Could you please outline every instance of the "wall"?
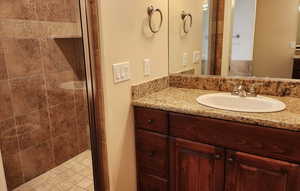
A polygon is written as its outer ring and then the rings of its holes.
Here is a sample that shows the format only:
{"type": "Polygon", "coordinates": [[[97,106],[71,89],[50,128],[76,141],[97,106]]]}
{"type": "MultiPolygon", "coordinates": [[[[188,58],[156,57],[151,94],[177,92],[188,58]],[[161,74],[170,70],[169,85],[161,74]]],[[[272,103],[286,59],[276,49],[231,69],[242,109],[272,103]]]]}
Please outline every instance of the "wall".
{"type": "Polygon", "coordinates": [[[292,57],[294,53],[294,49],[289,47],[289,42],[296,41],[297,26],[298,20],[298,8],[299,0],[277,0],[275,4],[273,0],[257,0],[257,14],[255,35],[254,50],[253,72],[253,76],[266,77],[291,78],[292,61],[292,57]]]}
{"type": "Polygon", "coordinates": [[[78,1],[70,0],[51,0],[43,1],[37,0],[29,1],[21,0],[19,1],[0,1],[0,23],[10,23],[9,27],[0,27],[0,75],[0,144],[8,187],[11,189],[31,179],[69,159],[75,155],[88,148],[88,134],[87,130],[88,120],[84,89],[75,89],[71,86],[67,89],[62,88],[62,83],[84,80],[81,44],[81,40],[69,39],[54,40],[49,34],[55,32],[61,35],[72,29],[63,26],[71,26],[79,24],[77,8],[78,1]]]}
{"type": "Polygon", "coordinates": [[[193,62],[193,51],[202,51],[202,23],[203,25],[202,16],[202,10],[203,0],[169,0],[170,12],[170,22],[169,26],[170,36],[170,72],[173,73],[181,72],[182,71],[193,68],[199,72],[199,67],[200,69],[199,63],[195,65],[193,62]],[[181,18],[181,14],[183,10],[187,13],[191,13],[193,17],[193,25],[188,34],[185,34],[183,30],[183,22],[181,18]],[[182,58],[184,53],[188,53],[188,63],[186,66],[182,65],[182,58]]]}
{"type": "Polygon", "coordinates": [[[101,28],[102,58],[104,85],[105,111],[106,136],[108,155],[108,163],[110,183],[110,191],[136,191],[136,186],[135,156],[134,141],[134,135],[133,114],[131,104],[131,85],[162,76],[168,75],[168,0],[132,0],[128,1],[112,0],[101,0],[101,28]],[[146,25],[147,17],[147,7],[151,4],[161,9],[164,15],[164,22],[161,31],[155,35],[151,35],[146,25]],[[114,84],[112,72],[112,64],[124,61],[130,61],[131,79],[132,80],[118,84],[114,84]],[[150,58],[152,62],[151,69],[151,75],[146,78],[143,74],[143,58],[150,58]]]}

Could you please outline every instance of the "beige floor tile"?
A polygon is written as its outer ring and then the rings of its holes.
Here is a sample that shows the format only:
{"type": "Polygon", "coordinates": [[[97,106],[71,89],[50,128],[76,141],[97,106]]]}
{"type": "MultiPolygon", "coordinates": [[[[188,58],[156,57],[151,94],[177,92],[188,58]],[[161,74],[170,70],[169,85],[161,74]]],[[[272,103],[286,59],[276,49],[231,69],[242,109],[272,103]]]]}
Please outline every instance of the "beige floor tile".
{"type": "Polygon", "coordinates": [[[93,183],[90,179],[86,178],[84,178],[76,185],[78,186],[85,189],[89,187],[89,186],[93,184],[93,183]]]}
{"type": "Polygon", "coordinates": [[[80,187],[76,186],[72,187],[69,191],[85,191],[87,190],[80,187]]]}
{"type": "Polygon", "coordinates": [[[93,182],[92,170],[91,155],[91,151],[85,151],[66,162],[54,168],[34,179],[13,190],[16,191],[94,191],[93,182]]]}
{"type": "Polygon", "coordinates": [[[89,191],[94,191],[94,184],[93,184],[89,186],[86,190],[89,191]]]}

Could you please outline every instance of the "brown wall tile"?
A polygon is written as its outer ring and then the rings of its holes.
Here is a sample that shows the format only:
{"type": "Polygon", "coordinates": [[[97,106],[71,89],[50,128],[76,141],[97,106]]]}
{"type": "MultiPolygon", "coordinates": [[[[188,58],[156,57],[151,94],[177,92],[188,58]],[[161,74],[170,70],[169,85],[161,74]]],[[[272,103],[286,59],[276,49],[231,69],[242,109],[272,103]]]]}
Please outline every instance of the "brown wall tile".
{"type": "Polygon", "coordinates": [[[8,78],[6,66],[5,64],[4,51],[1,47],[1,41],[0,44],[0,80],[4,80],[8,78]]]}
{"type": "Polygon", "coordinates": [[[50,111],[51,129],[53,137],[56,137],[66,133],[73,132],[75,132],[76,128],[76,122],[75,109],[74,102],[72,101],[70,102],[69,102],[52,107],[49,109],[50,111]]]}
{"type": "Polygon", "coordinates": [[[3,157],[3,161],[6,179],[6,180],[9,190],[11,190],[16,187],[20,185],[24,182],[23,175],[22,171],[20,158],[19,153],[15,153],[17,154],[4,154],[3,157]]]}
{"type": "Polygon", "coordinates": [[[24,150],[30,147],[34,147],[45,141],[50,139],[51,138],[50,129],[50,125],[48,117],[48,113],[47,110],[41,110],[25,115],[16,117],[16,126],[21,150],[24,150]]]}
{"type": "Polygon", "coordinates": [[[63,103],[74,100],[74,91],[73,89],[63,88],[63,85],[68,82],[71,82],[71,84],[74,80],[74,76],[73,72],[57,72],[59,73],[54,73],[46,74],[46,82],[47,86],[48,102],[50,106],[51,106],[63,103]]]}
{"type": "Polygon", "coordinates": [[[16,40],[14,39],[11,39],[7,40],[1,40],[4,45],[5,43],[5,61],[8,73],[9,78],[21,77],[28,76],[35,74],[38,74],[42,72],[42,66],[40,48],[40,44],[39,40],[31,39],[20,39],[16,40]]]}
{"type": "Polygon", "coordinates": [[[12,101],[11,103],[10,91],[9,87],[8,82],[7,80],[3,80],[1,81],[0,82],[0,116],[0,121],[3,120],[7,119],[13,116],[12,101]]]}
{"type": "Polygon", "coordinates": [[[74,64],[76,60],[76,55],[74,54],[75,50],[74,43],[69,39],[58,39],[56,40],[50,39],[43,41],[42,48],[43,60],[45,64],[45,68],[46,72],[53,72],[72,71],[73,69],[72,64],[74,64]]]}
{"type": "Polygon", "coordinates": [[[66,133],[53,139],[54,152],[55,160],[55,164],[58,165],[64,162],[65,161],[70,159],[79,153],[77,139],[77,134],[76,132],[72,132],[70,133],[66,133]]]}
{"type": "Polygon", "coordinates": [[[46,107],[46,97],[45,84],[43,79],[41,75],[23,79],[19,79],[11,80],[10,82],[12,94],[12,100],[14,111],[16,115],[20,115],[25,114],[32,111],[39,110],[46,107]]]}
{"type": "Polygon", "coordinates": [[[76,118],[78,127],[81,128],[86,129],[89,123],[88,107],[86,98],[84,90],[76,90],[75,92],[75,96],[76,114],[76,118]]]}
{"type": "Polygon", "coordinates": [[[78,146],[79,152],[82,152],[87,150],[88,148],[89,150],[90,143],[90,139],[89,128],[88,126],[85,128],[77,129],[78,142],[78,146]]]}
{"type": "Polygon", "coordinates": [[[53,150],[50,141],[46,141],[46,142],[41,143],[38,145],[31,147],[28,149],[21,151],[22,168],[23,170],[24,176],[24,180],[27,181],[41,174],[54,167],[53,154],[53,150]]]}
{"type": "Polygon", "coordinates": [[[14,119],[7,119],[9,120],[1,121],[0,124],[0,128],[1,152],[4,154],[15,154],[19,152],[19,147],[16,130],[15,123],[14,119]]]}
{"type": "Polygon", "coordinates": [[[74,22],[78,21],[78,17],[79,13],[78,7],[79,1],[77,0],[20,0],[0,0],[0,18],[18,19],[35,20],[49,21],[62,22],[74,22]]]}
{"type": "Polygon", "coordinates": [[[0,18],[21,19],[32,19],[32,20],[36,19],[35,4],[34,0],[1,0],[0,3],[0,18]]]}
{"type": "Polygon", "coordinates": [[[66,6],[64,2],[64,0],[48,0],[48,15],[47,20],[56,21],[64,21],[69,20],[66,17],[66,6]]]}
{"type": "Polygon", "coordinates": [[[65,13],[66,11],[66,15],[65,17],[67,21],[71,22],[75,22],[79,20],[79,1],[77,0],[64,0],[64,1],[66,8],[65,13]]]}
{"type": "Polygon", "coordinates": [[[37,18],[38,20],[47,21],[48,19],[49,10],[48,5],[48,1],[42,0],[37,0],[36,3],[36,10],[37,18]]]}

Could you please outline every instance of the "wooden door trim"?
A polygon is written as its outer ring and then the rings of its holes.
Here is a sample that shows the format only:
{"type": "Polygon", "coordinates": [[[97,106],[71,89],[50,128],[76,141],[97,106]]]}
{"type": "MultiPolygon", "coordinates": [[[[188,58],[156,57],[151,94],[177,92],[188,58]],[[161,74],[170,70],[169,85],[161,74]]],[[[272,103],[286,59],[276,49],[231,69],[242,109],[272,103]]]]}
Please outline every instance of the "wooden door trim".
{"type": "Polygon", "coordinates": [[[99,0],[79,0],[79,5],[81,12],[81,24],[83,35],[84,52],[86,60],[85,67],[86,77],[87,83],[86,81],[87,89],[86,87],[87,94],[89,111],[90,133],[92,157],[93,168],[94,182],[95,191],[104,191],[109,190],[109,182],[106,144],[105,137],[104,106],[102,70],[100,55],[100,27],[99,4],[99,0]]]}

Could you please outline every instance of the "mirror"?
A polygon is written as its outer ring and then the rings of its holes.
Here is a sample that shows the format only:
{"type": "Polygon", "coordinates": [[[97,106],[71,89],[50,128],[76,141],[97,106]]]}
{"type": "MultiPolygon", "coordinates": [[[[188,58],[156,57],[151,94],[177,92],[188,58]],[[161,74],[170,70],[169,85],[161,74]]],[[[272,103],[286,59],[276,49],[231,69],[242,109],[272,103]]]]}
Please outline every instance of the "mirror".
{"type": "Polygon", "coordinates": [[[176,0],[169,0],[169,63],[170,74],[212,75],[258,77],[287,78],[300,79],[300,7],[299,0],[279,0],[275,1],[271,0],[176,0]]]}

